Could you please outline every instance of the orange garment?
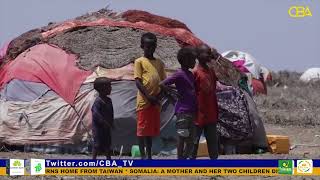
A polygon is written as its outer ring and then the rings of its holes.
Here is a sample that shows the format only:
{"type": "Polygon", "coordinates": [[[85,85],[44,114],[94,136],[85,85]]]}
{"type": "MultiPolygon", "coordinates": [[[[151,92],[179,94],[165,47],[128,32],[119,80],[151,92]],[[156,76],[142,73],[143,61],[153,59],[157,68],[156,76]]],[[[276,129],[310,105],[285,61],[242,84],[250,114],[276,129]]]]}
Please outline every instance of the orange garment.
{"type": "Polygon", "coordinates": [[[160,107],[156,105],[149,105],[148,107],[141,110],[137,111],[137,136],[156,136],[160,135],[160,107]]]}

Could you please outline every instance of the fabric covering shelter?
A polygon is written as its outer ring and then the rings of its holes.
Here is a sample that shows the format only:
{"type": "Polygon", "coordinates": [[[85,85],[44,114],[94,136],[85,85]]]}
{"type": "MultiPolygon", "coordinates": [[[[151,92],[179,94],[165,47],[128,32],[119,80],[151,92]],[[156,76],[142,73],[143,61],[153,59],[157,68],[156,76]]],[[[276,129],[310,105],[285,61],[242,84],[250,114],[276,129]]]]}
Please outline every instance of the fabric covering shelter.
{"type": "Polygon", "coordinates": [[[233,141],[234,145],[238,145],[244,142],[251,146],[261,148],[267,148],[267,144],[266,133],[263,123],[260,117],[254,101],[250,95],[244,91],[238,88],[229,88],[228,90],[224,90],[217,93],[219,111],[218,132],[220,137],[222,141],[233,141]]]}
{"type": "Polygon", "coordinates": [[[79,90],[80,86],[85,79],[91,72],[78,69],[75,65],[76,55],[68,54],[61,49],[47,44],[41,44],[33,47],[29,50],[19,55],[15,60],[8,63],[0,70],[0,88],[13,79],[17,79],[30,81],[35,82],[42,82],[46,84],[53,90],[63,98],[67,103],[73,104],[74,99],[79,90]]]}
{"type": "Polygon", "coordinates": [[[57,94],[52,91],[50,91],[50,89],[46,84],[21,80],[16,79],[12,79],[1,91],[1,97],[2,97],[8,101],[15,101],[28,102],[33,101],[44,96],[50,92],[53,94],[57,94]]]}
{"type": "Polygon", "coordinates": [[[247,139],[252,137],[253,131],[253,127],[252,122],[249,117],[249,112],[247,108],[247,102],[243,93],[240,89],[233,89],[222,91],[217,93],[218,104],[219,110],[219,119],[218,126],[219,132],[221,137],[228,139],[237,140],[242,140],[247,139]]]}
{"type": "Polygon", "coordinates": [[[307,70],[301,75],[300,80],[305,82],[314,81],[320,80],[320,68],[311,68],[307,70]]]}
{"type": "Polygon", "coordinates": [[[259,79],[260,72],[261,72],[259,63],[258,65],[256,61],[256,59],[250,54],[245,52],[234,50],[230,50],[225,52],[224,53],[223,51],[222,56],[226,58],[232,62],[237,66],[241,65],[239,68],[245,72],[245,70],[247,70],[252,74],[254,78],[259,79]]]}

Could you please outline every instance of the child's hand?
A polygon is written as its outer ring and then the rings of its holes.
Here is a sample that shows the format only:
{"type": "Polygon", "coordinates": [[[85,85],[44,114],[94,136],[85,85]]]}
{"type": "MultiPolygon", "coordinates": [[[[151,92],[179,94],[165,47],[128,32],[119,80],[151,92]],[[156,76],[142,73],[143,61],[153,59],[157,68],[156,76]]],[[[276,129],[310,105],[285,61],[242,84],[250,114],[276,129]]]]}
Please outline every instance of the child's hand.
{"type": "Polygon", "coordinates": [[[157,97],[153,96],[148,96],[147,98],[149,102],[153,105],[160,105],[160,103],[157,97]]]}

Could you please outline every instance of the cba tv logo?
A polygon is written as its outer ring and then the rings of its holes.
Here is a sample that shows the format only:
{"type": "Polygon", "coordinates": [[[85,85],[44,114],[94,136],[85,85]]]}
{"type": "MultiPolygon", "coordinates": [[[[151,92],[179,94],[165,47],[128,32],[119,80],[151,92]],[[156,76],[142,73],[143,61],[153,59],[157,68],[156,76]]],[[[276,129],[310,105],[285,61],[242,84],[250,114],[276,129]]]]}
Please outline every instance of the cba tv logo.
{"type": "Polygon", "coordinates": [[[310,16],[311,18],[312,14],[311,11],[308,6],[291,6],[288,11],[289,16],[295,18],[301,18],[306,16],[310,16]]]}
{"type": "Polygon", "coordinates": [[[297,173],[306,174],[312,174],[313,170],[313,161],[311,160],[297,160],[297,173]]]}

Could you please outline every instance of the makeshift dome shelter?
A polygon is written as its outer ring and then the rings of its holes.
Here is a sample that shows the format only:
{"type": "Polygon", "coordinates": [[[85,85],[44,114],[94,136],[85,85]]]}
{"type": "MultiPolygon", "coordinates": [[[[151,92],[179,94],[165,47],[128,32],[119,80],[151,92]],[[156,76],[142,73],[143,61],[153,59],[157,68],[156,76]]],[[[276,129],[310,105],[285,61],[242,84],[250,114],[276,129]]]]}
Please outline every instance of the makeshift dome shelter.
{"type": "Polygon", "coordinates": [[[248,83],[249,89],[252,89],[252,93],[255,94],[267,94],[267,90],[265,85],[264,84],[267,80],[271,80],[271,75],[270,71],[266,68],[259,65],[254,57],[248,53],[240,51],[232,50],[222,53],[222,57],[223,56],[232,62],[232,63],[240,72],[248,75],[248,83]],[[260,74],[264,75],[263,76],[263,83],[260,78],[260,74]]]}
{"type": "Polygon", "coordinates": [[[304,82],[316,81],[320,80],[320,68],[311,68],[307,70],[301,75],[300,80],[304,82]]]}
{"type": "MultiPolygon", "coordinates": [[[[137,89],[133,80],[133,61],[143,54],[139,47],[141,35],[146,32],[152,32],[156,34],[158,39],[158,47],[155,53],[156,57],[161,59],[165,63],[167,74],[171,73],[179,67],[176,57],[178,50],[184,45],[196,46],[204,43],[192,34],[185,24],[178,21],[141,11],[132,10],[119,14],[106,9],[102,10],[59,23],[51,23],[47,26],[29,31],[11,41],[1,63],[0,76],[0,124],[0,142],[5,144],[26,146],[28,150],[39,150],[47,152],[64,152],[61,148],[73,149],[76,153],[86,151],[87,143],[91,138],[91,107],[96,94],[92,87],[92,83],[96,77],[104,76],[113,80],[111,97],[114,105],[115,129],[113,133],[113,148],[119,150],[122,145],[124,152],[129,152],[132,145],[137,143],[136,138],[136,117],[135,106],[137,89]]],[[[176,137],[174,123],[174,104],[163,98],[163,106],[161,114],[161,135],[154,143],[154,151],[158,152],[168,147],[172,138],[176,137]]],[[[236,86],[240,76],[238,72],[227,59],[223,58],[212,64],[216,70],[219,80],[227,84],[236,86]]]]}

